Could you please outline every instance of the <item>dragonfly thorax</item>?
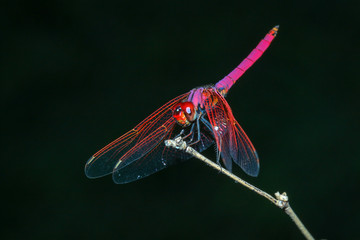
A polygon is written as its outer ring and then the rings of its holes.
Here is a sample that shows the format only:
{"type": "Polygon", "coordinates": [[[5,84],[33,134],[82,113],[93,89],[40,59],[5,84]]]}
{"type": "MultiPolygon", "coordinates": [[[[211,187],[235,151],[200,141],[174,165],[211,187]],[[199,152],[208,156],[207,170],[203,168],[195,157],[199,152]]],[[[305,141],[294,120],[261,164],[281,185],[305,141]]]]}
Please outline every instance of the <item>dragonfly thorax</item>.
{"type": "Polygon", "coordinates": [[[183,127],[189,126],[196,118],[197,116],[194,104],[191,102],[183,102],[176,104],[173,109],[173,116],[178,124],[182,126],[183,127]]]}

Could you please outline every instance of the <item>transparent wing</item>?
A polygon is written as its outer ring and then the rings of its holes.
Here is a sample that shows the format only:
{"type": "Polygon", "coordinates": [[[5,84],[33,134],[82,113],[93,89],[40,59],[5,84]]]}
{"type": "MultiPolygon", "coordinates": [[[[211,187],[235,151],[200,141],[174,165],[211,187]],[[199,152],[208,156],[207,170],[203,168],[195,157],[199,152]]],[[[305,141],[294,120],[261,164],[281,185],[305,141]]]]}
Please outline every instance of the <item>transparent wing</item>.
{"type": "Polygon", "coordinates": [[[232,156],[236,164],[237,164],[249,175],[254,177],[258,176],[260,165],[258,156],[256,151],[253,145],[248,137],[237,121],[234,118],[235,124],[235,136],[234,141],[231,142],[230,148],[232,149],[232,156]]]}
{"type": "Polygon", "coordinates": [[[220,153],[223,161],[226,168],[231,171],[233,161],[243,169],[249,176],[257,176],[259,171],[259,161],[255,149],[246,134],[235,119],[229,105],[225,99],[215,88],[207,90],[208,97],[204,105],[216,142],[218,150],[220,153]]]}
{"type": "MultiPolygon", "coordinates": [[[[122,163],[114,170],[113,177],[114,182],[121,184],[128,183],[143,178],[161,170],[172,165],[182,162],[192,157],[192,156],[184,152],[184,151],[166,147],[163,141],[167,139],[172,139],[179,134],[181,128],[175,124],[168,132],[162,131],[161,137],[157,136],[149,137],[149,139],[144,140],[144,142],[151,141],[150,138],[161,138],[154,147],[144,155],[137,159],[124,159],[124,164],[122,163]]],[[[214,143],[213,138],[209,130],[202,125],[200,142],[192,146],[195,149],[200,152],[204,151],[206,149],[214,143]]],[[[134,152],[130,156],[137,155],[137,154],[134,152]]],[[[170,121],[174,121],[172,117],[170,121]]],[[[125,154],[123,158],[126,158],[125,154]]]]}
{"type": "MultiPolygon", "coordinates": [[[[164,125],[172,116],[172,110],[173,106],[185,99],[190,93],[186,93],[175,98],[165,104],[145,119],[135,127],[94,154],[87,162],[85,166],[85,173],[87,177],[92,178],[100,177],[112,173],[114,168],[118,163],[120,158],[130,150],[132,149],[145,138],[152,134],[162,134],[160,133],[152,133],[157,130],[161,130],[160,126],[164,125]]],[[[155,143],[152,145],[142,145],[144,146],[135,153],[137,154],[145,154],[151,150],[155,145],[155,143]]]]}

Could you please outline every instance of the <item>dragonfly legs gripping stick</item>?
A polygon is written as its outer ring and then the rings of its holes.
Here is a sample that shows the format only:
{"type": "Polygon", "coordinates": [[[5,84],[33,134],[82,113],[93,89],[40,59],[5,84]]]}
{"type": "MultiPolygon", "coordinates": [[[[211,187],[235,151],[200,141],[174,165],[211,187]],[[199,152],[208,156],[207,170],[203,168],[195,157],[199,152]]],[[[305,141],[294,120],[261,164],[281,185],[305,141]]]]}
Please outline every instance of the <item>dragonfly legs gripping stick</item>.
{"type": "Polygon", "coordinates": [[[295,213],[290,206],[289,202],[289,198],[285,192],[281,194],[278,192],[275,193],[275,198],[269,194],[243,180],[214,162],[208,159],[194,149],[187,145],[187,144],[182,137],[178,137],[171,140],[165,140],[164,144],[168,147],[172,147],[186,152],[187,153],[204,162],[208,165],[222,173],[251,190],[264,197],[270,201],[278,207],[284,210],[294,222],[298,228],[302,233],[307,240],[315,240],[310,233],[305,227],[301,221],[295,213]]]}

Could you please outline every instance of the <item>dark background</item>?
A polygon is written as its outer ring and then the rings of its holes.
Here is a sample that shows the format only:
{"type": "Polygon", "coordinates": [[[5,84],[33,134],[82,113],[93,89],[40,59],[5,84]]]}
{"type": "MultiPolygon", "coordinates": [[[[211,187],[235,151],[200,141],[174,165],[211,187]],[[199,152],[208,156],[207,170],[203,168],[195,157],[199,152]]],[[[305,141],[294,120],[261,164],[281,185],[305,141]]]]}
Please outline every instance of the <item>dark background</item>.
{"type": "MultiPolygon", "coordinates": [[[[124,185],[114,185],[110,177],[91,180],[86,178],[83,170],[86,160],[99,149],[131,128],[167,101],[195,87],[216,82],[231,71],[248,54],[273,26],[280,24],[279,34],[265,54],[241,79],[231,90],[227,98],[235,116],[251,138],[260,156],[261,170],[258,178],[248,177],[237,168],[235,173],[271,194],[277,191],[286,191],[290,197],[291,205],[316,238],[339,239],[356,239],[355,230],[360,226],[358,198],[360,165],[358,149],[359,127],[359,40],[358,1],[160,1],[10,1],[1,8],[0,52],[1,106],[1,169],[0,179],[2,184],[1,239],[304,239],[287,215],[264,199],[194,159],[167,169],[142,180],[124,185]]],[[[215,151],[211,148],[203,154],[215,160],[215,151]]]]}

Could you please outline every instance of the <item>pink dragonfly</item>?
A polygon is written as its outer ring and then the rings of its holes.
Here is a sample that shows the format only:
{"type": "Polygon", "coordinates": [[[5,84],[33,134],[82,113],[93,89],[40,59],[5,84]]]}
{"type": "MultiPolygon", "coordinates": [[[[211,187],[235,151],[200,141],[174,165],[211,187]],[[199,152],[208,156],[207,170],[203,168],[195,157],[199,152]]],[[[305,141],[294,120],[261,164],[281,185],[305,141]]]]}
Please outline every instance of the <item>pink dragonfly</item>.
{"type": "Polygon", "coordinates": [[[213,86],[207,86],[196,88],[169,101],[132,129],[97,152],[87,162],[85,168],[86,177],[95,178],[107,175],[112,173],[114,182],[122,184],[134,181],[143,178],[174,164],[192,158],[189,154],[179,150],[165,146],[164,140],[181,136],[192,147],[200,153],[215,143],[218,151],[218,164],[220,164],[220,156],[225,167],[230,171],[232,170],[232,160],[238,165],[250,176],[257,176],[259,171],[259,159],[254,147],[244,131],[234,117],[231,109],[225,98],[230,88],[263,54],[277,34],[278,26],[276,26],[265,36],[251,53],[229,74],[213,86]]]}

